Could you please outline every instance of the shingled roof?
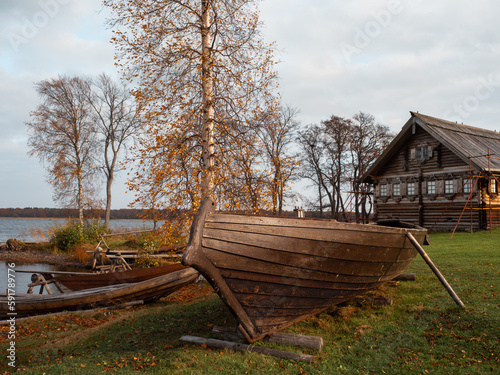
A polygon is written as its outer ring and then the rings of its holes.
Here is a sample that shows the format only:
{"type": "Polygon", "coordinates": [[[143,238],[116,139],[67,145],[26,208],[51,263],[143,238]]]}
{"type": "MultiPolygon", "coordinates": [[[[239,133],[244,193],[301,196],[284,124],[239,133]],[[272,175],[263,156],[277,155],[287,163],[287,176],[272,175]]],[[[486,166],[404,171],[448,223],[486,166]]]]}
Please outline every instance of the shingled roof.
{"type": "Polygon", "coordinates": [[[493,131],[456,123],[433,117],[413,112],[410,112],[411,117],[399,133],[384,152],[369,169],[363,177],[363,181],[368,182],[371,180],[370,176],[376,175],[380,168],[388,162],[411,135],[413,125],[417,124],[442,144],[447,147],[468,165],[470,156],[472,169],[483,171],[500,172],[500,133],[493,131]],[[495,157],[488,158],[488,154],[495,157]]]}

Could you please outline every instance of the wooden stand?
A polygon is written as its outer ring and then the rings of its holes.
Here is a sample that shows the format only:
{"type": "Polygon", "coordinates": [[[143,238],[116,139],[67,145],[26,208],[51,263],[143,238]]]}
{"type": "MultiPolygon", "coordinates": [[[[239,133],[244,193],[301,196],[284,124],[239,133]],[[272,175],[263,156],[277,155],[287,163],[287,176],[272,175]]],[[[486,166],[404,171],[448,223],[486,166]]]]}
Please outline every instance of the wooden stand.
{"type": "Polygon", "coordinates": [[[39,273],[34,273],[31,277],[31,279],[32,283],[28,284],[28,289],[27,293],[32,295],[34,286],[40,286],[39,294],[43,294],[43,290],[45,289],[46,290],[48,294],[52,294],[52,292],[49,286],[49,284],[54,284],[59,291],[59,292],[64,293],[60,286],[54,279],[50,278],[46,280],[43,274],[39,273]]]}

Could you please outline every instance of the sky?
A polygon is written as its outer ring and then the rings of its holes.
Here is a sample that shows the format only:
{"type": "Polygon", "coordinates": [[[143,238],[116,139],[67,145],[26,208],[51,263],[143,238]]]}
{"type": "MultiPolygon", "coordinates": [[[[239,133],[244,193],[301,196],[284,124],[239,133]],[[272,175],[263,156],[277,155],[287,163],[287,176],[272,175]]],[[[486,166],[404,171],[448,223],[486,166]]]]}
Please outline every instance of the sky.
{"type": "MultiPolygon", "coordinates": [[[[300,111],[297,120],[304,126],[326,120],[332,116],[351,117],[360,111],[373,115],[378,122],[388,126],[397,134],[413,111],[491,130],[500,130],[500,30],[497,19],[500,12],[500,2],[491,0],[462,1],[436,0],[261,0],[260,5],[263,35],[266,41],[276,42],[281,95],[284,103],[300,111]]],[[[101,0],[1,0],[0,5],[0,207],[56,207],[45,169],[36,157],[28,157],[26,123],[40,102],[34,88],[34,83],[62,75],[95,75],[104,72],[118,79],[114,64],[114,49],[110,42],[111,31],[105,24],[108,10],[101,8],[101,0]]],[[[113,191],[113,208],[126,208],[133,197],[126,193],[124,174],[117,178],[113,191]]]]}

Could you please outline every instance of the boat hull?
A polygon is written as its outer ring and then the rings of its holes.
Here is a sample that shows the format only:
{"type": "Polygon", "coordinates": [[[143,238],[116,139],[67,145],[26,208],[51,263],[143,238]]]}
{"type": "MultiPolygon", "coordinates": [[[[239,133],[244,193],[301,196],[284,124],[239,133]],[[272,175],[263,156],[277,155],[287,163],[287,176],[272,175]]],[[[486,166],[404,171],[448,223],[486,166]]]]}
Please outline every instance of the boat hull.
{"type": "Polygon", "coordinates": [[[192,268],[185,268],[185,269],[140,282],[131,284],[122,284],[65,293],[48,295],[26,294],[16,294],[14,299],[15,303],[15,309],[11,310],[8,304],[9,297],[4,295],[0,297],[0,319],[8,318],[12,313],[16,313],[16,317],[43,314],[62,311],[67,311],[80,310],[102,306],[106,306],[129,301],[140,300],[147,302],[153,301],[172,293],[184,286],[196,280],[199,275],[197,271],[192,268]]]}
{"type": "Polygon", "coordinates": [[[212,201],[204,200],[193,224],[190,241],[182,258],[182,262],[199,270],[211,284],[239,321],[240,329],[249,342],[253,342],[339,303],[349,300],[358,295],[375,288],[401,274],[409,265],[417,252],[405,235],[410,231],[419,242],[423,244],[426,234],[426,229],[397,228],[373,225],[340,223],[332,220],[321,220],[254,216],[214,213],[212,201]]]}

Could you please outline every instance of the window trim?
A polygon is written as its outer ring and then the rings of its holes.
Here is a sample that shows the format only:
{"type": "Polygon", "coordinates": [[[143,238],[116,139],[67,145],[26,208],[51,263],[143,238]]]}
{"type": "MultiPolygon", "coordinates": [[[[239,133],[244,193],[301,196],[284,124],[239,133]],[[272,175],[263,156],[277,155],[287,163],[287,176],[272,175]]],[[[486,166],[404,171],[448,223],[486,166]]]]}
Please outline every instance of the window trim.
{"type": "Polygon", "coordinates": [[[428,180],[426,183],[426,194],[429,195],[436,195],[436,189],[437,185],[436,180],[428,180]],[[432,192],[430,192],[430,188],[432,185],[432,192]]]}
{"type": "Polygon", "coordinates": [[[444,182],[444,194],[453,194],[455,193],[454,182],[456,182],[452,179],[445,179],[444,182]],[[451,187],[451,191],[450,189],[451,187]]]}

